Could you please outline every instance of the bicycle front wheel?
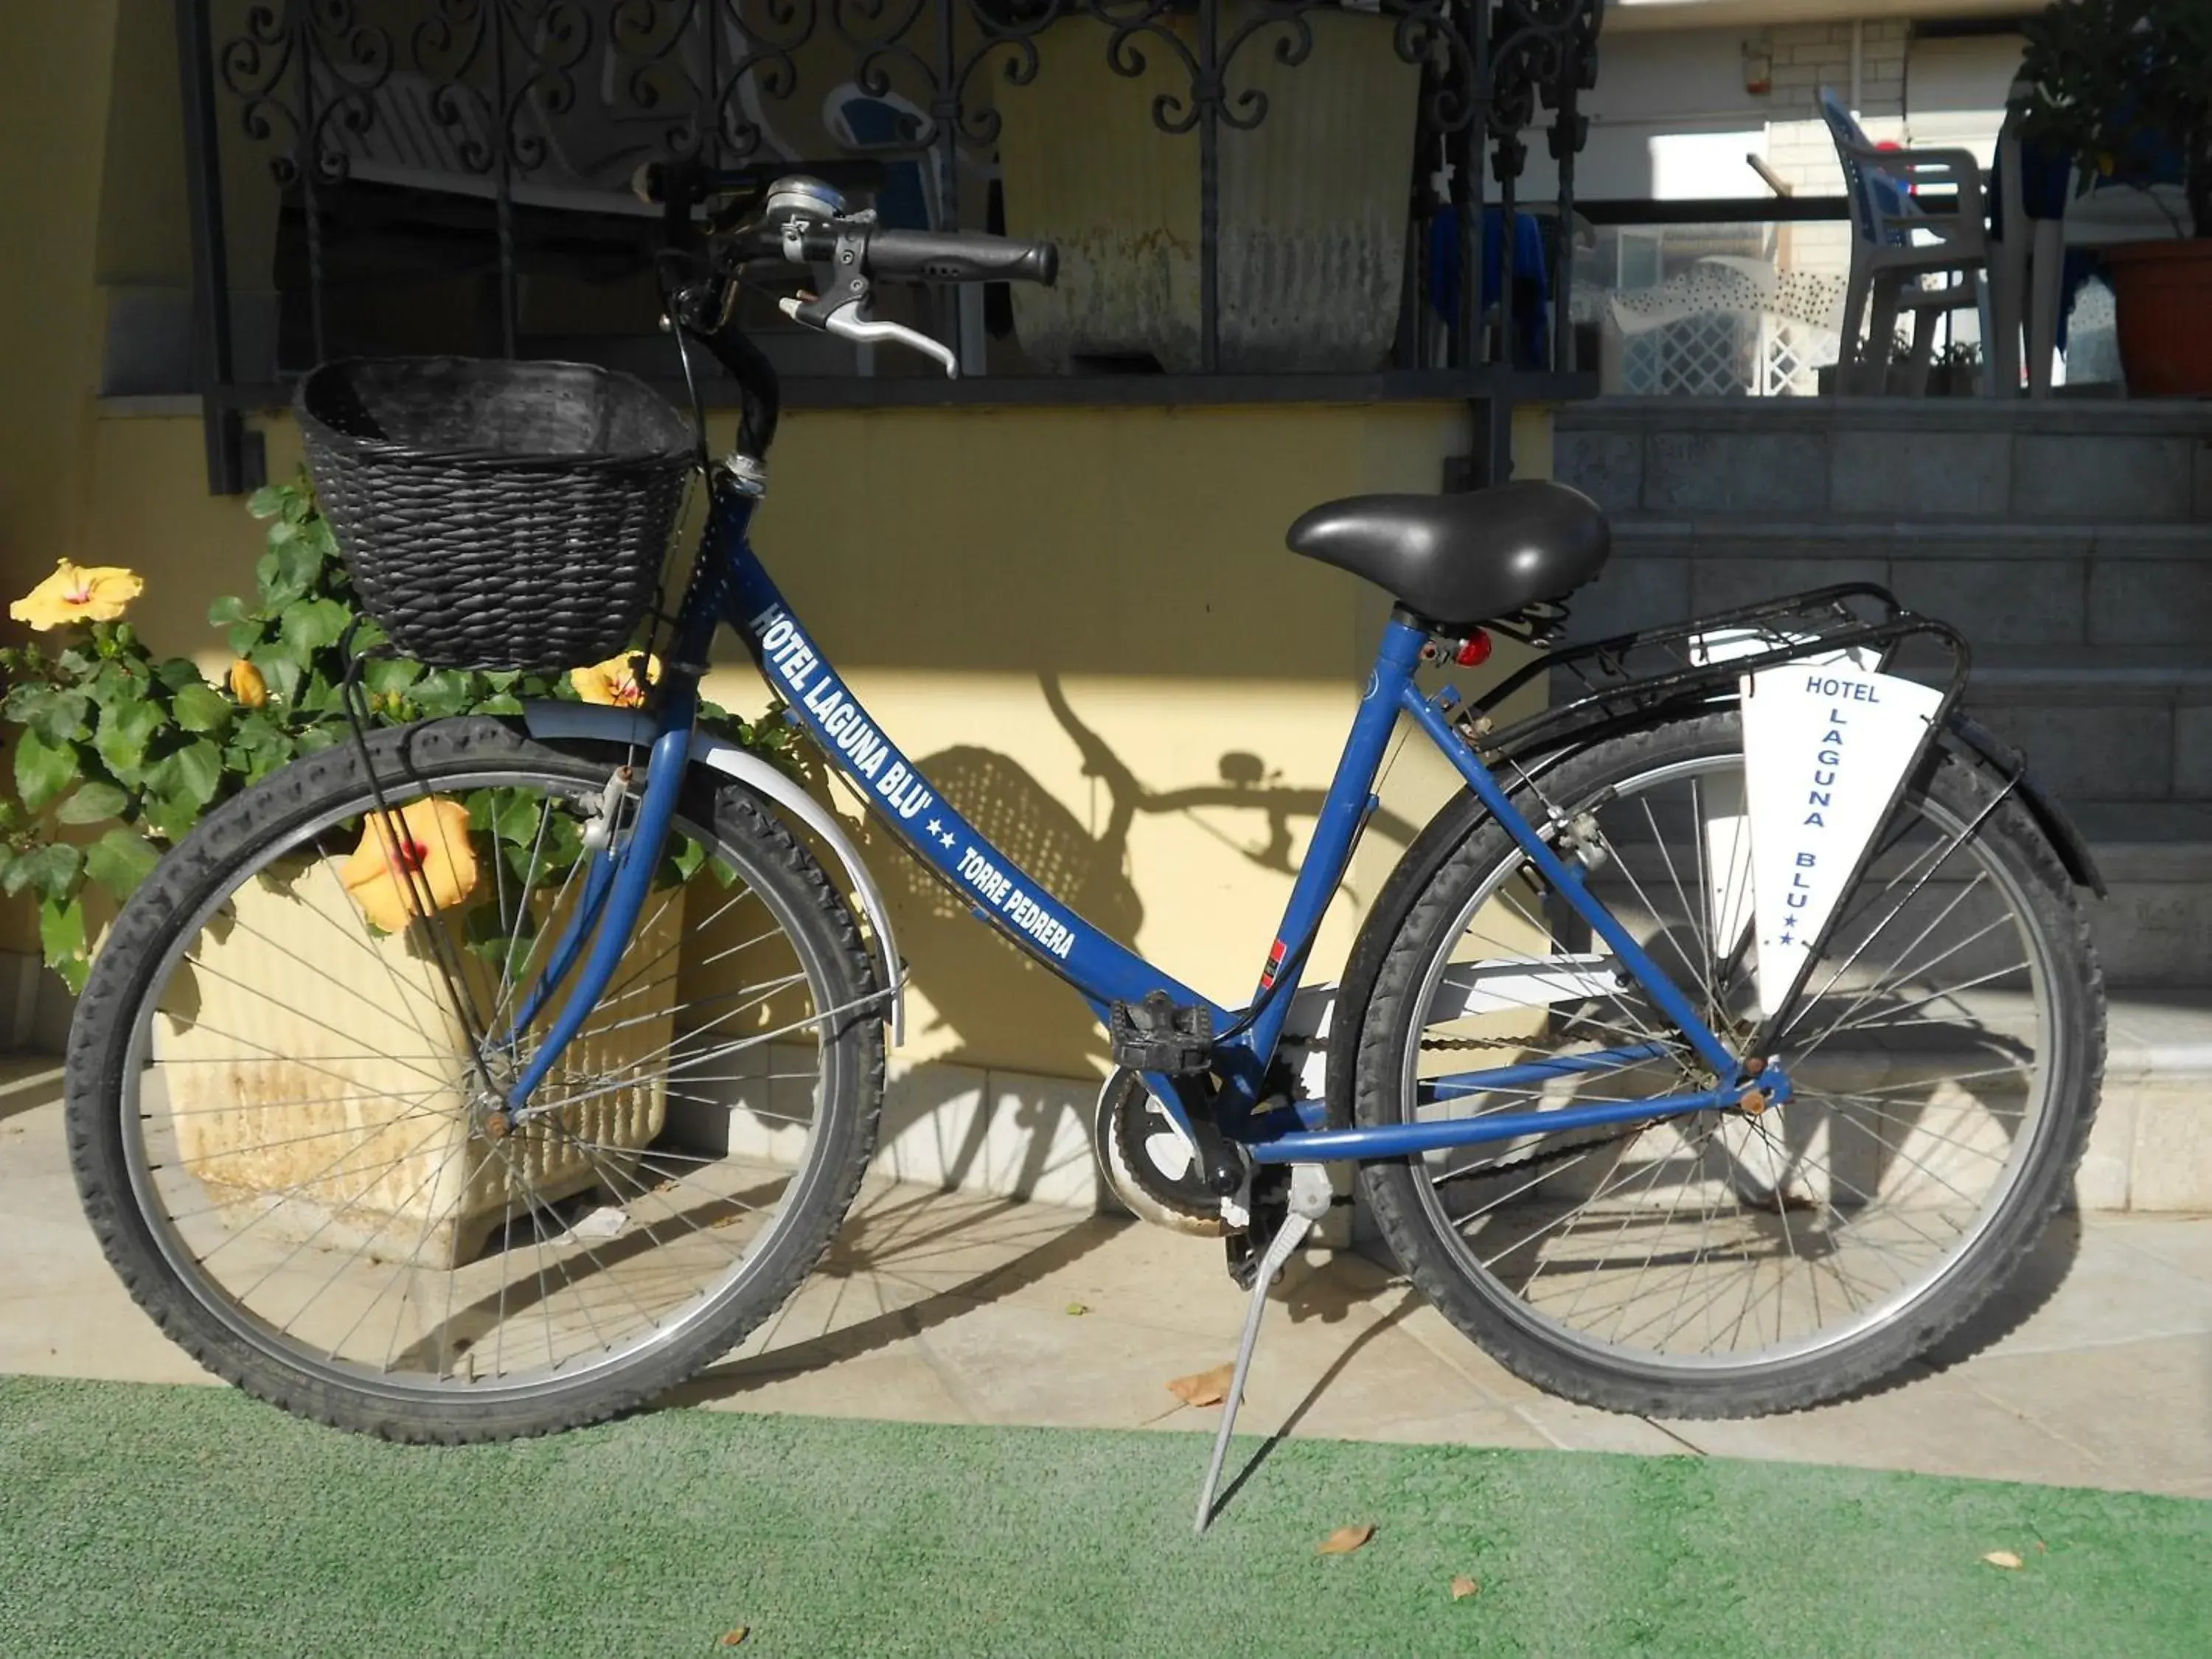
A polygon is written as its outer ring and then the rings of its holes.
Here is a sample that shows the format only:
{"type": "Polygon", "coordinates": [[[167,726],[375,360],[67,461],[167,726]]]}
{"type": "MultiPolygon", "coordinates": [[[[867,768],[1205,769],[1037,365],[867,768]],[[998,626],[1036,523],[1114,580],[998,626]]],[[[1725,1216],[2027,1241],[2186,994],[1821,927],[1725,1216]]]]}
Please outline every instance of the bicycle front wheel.
{"type": "Polygon", "coordinates": [[[398,1439],[457,1442],[545,1431],[599,1419],[650,1399],[725,1352],[784,1301],[816,1263],[855,1193],[872,1149],[882,1073],[881,990],[851,915],[812,859],[741,792],[690,783],[659,872],[606,994],[519,1121],[501,1115],[502,1089],[532,1058],[563,996],[534,997],[586,901],[595,847],[627,832],[646,774],[642,752],[555,750],[482,718],[380,732],[370,740],[378,780],[410,847],[394,860],[359,753],[349,744],[296,763],[210,817],[125,906],[97,961],[70,1035],[68,1104],[70,1148],[86,1211],[111,1261],[143,1307],[210,1370],[260,1397],[321,1422],[398,1439]],[[411,913],[397,884],[410,863],[422,880],[411,913]]]}
{"type": "MultiPolygon", "coordinates": [[[[2102,982],[2071,888],[2045,838],[2000,780],[1935,747],[1884,830],[1778,1047],[1796,1095],[1756,1118],[1729,1111],[1535,1136],[1369,1166],[1365,1194],[1408,1274],[1448,1317],[1511,1370],[1547,1389],[1609,1409],[1680,1417],[1748,1415],[1804,1407],[1886,1376],[1960,1325],[2017,1267],[2064,1195],[2094,1115],[2103,1055],[2102,982]]],[[[1712,1085],[1686,1043],[1495,823],[1449,806],[1382,905],[1396,919],[1360,1034],[1354,1112],[1365,1125],[1692,1093],[1712,1085]],[[1631,1069],[1561,1073],[1526,1087],[1486,1090],[1453,1079],[1524,1060],[1640,1046],[1653,1055],[1631,1069]]],[[[1738,1051],[1759,1024],[1740,720],[1729,713],[1605,742],[1564,763],[1520,799],[1534,822],[1582,820],[1590,888],[1738,1051]]]]}

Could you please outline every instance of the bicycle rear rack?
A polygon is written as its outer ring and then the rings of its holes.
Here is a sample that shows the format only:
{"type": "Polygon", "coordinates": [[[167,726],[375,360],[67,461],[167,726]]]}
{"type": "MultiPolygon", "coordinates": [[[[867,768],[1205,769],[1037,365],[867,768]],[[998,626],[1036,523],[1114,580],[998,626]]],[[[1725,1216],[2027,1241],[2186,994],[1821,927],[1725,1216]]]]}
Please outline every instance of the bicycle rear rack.
{"type": "Polygon", "coordinates": [[[1929,640],[1950,656],[1950,669],[1937,724],[1954,708],[1968,673],[1972,653],[1964,637],[1948,623],[1908,611],[1885,588],[1869,582],[1838,585],[1544,653],[1468,704],[1456,724],[1486,765],[1557,747],[1594,727],[1671,713],[1733,696],[1742,677],[1794,661],[1852,650],[1874,650],[1879,672],[1891,672],[1907,641],[1929,640]],[[1579,688],[1581,694],[1498,731],[1491,714],[1520,689],[1546,674],[1579,688]],[[1723,655],[1716,635],[1735,634],[1723,655]],[[1746,649],[1743,635],[1759,643],[1746,649]]]}

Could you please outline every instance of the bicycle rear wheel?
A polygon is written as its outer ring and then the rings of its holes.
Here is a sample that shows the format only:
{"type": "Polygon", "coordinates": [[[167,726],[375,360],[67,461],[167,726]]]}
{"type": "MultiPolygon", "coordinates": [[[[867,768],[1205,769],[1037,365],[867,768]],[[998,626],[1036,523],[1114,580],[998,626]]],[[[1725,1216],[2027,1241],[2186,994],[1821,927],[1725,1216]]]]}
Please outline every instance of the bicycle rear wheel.
{"type": "MultiPolygon", "coordinates": [[[[2093,1120],[2104,1053],[2102,981],[2068,880],[2034,822],[1995,778],[1938,747],[1930,751],[1856,888],[1778,1048],[1796,1097],[1758,1117],[1711,1110],[1661,1123],[1555,1133],[1369,1166],[1364,1188],[1384,1233],[1415,1283],[1466,1333],[1521,1376],[1553,1392],[1610,1409],[1683,1417],[1754,1414],[1807,1406],[1887,1375],[1960,1325],[2017,1266],[2064,1194],[2093,1120]]],[[[1444,809],[1381,907],[1389,923],[1359,1042],[1354,1111],[1364,1125],[1687,1093],[1712,1085],[1686,1044],[1495,823],[1459,805],[1444,809]],[[1448,1079],[1529,1059],[1644,1044],[1657,1054],[1630,1070],[1561,1076],[1540,1085],[1478,1093],[1448,1079]]],[[[1589,813],[1596,830],[1591,887],[1732,1045],[1747,1041],[1757,1023],[1740,720],[1729,713],[1602,743],[1563,763],[1521,799],[1534,821],[1589,813]]]]}
{"type": "Polygon", "coordinates": [[[410,920],[372,843],[370,780],[350,745],[298,762],[209,817],[126,905],[98,959],[71,1033],[68,1109],[71,1152],[86,1210],[109,1258],[143,1308],[213,1372],[301,1416],[392,1438],[455,1442],[539,1432],[603,1419],[658,1395],[726,1351],[784,1301],[815,1264],[855,1194],[872,1148],[882,1074],[880,989],[851,915],[810,856],[742,793],[693,783],[681,805],[662,869],[604,999],[533,1100],[554,1109],[511,1125],[498,1116],[501,1087],[529,1060],[566,991],[524,1018],[585,891],[594,840],[627,829],[645,775],[642,752],[556,750],[482,718],[376,734],[375,769],[438,908],[410,920]],[[621,765],[635,765],[629,793],[608,786],[621,765]]]}

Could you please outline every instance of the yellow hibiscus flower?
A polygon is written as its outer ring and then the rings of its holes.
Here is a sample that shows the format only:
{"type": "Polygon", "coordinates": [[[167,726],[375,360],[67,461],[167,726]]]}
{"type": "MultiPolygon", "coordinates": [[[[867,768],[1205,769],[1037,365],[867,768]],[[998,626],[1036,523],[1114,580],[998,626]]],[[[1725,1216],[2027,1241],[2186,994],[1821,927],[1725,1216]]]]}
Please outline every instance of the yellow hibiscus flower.
{"type": "Polygon", "coordinates": [[[583,702],[625,708],[636,708],[644,703],[647,686],[658,682],[663,667],[657,655],[646,656],[647,670],[644,684],[641,684],[635,673],[636,653],[624,653],[590,666],[571,670],[569,682],[583,702]]]}
{"type": "Polygon", "coordinates": [[[264,677],[254,664],[243,658],[235,659],[228,674],[228,685],[233,696],[241,706],[249,709],[258,709],[267,703],[269,694],[264,677]]]}
{"type": "Polygon", "coordinates": [[[111,621],[121,617],[130,600],[143,592],[143,578],[126,568],[113,567],[82,567],[63,559],[53,574],[9,607],[9,616],[39,631],[76,622],[111,621]]]}
{"type": "Polygon", "coordinates": [[[478,869],[471,842],[467,809],[457,801],[428,797],[400,809],[401,844],[395,846],[386,816],[372,812],[364,826],[362,842],[341,868],[341,881],[368,921],[386,933],[402,932],[416,914],[419,900],[409,875],[418,872],[428,891],[433,911],[446,909],[466,898],[477,884],[478,869]]]}

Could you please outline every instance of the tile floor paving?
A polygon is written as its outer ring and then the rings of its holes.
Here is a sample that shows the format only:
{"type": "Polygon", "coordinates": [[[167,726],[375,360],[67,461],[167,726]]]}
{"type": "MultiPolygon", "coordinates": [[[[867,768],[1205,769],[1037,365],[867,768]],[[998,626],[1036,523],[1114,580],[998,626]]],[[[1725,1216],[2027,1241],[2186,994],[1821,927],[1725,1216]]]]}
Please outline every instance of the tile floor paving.
{"type": "MultiPolygon", "coordinates": [[[[1808,1412],[1745,1422],[1661,1422],[1595,1411],[1545,1395],[1489,1360],[1384,1266],[1347,1251],[1295,1264],[1271,1312],[1241,1424],[1251,1432],[1794,1460],[2212,1497],[2212,1218],[2092,1213],[2063,1219],[2004,1297],[1896,1388],[1808,1412]]],[[[1243,1299],[1220,1269],[1218,1245],[1052,1206],[884,1186],[870,1188],[822,1270],[774,1320],[678,1397],[711,1408],[945,1421],[1211,1431],[1218,1413],[1179,1406],[1165,1382],[1232,1358],[1243,1299]]],[[[64,1152],[54,1075],[18,1070],[0,1099],[0,1370],[169,1382],[208,1380],[141,1315],[111,1273],[81,1218],[64,1152]]]]}

